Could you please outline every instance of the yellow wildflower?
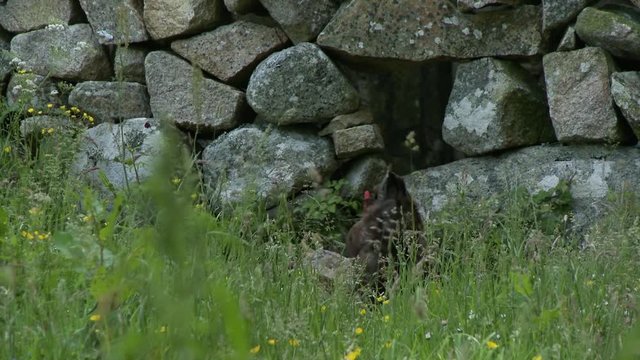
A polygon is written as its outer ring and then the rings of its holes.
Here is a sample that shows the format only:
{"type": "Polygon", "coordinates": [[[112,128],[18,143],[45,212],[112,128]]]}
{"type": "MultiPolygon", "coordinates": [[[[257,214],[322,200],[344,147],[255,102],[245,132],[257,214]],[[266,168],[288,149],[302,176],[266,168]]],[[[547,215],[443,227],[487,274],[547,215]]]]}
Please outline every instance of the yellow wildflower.
{"type": "Polygon", "coordinates": [[[383,317],[383,321],[385,322],[389,322],[390,320],[390,315],[384,315],[383,317]]]}
{"type": "Polygon", "coordinates": [[[178,185],[180,184],[182,180],[181,179],[177,177],[173,177],[171,181],[174,185],[178,185]]]}
{"type": "Polygon", "coordinates": [[[42,111],[38,111],[37,113],[38,115],[42,115],[44,113],[42,111]]]}
{"type": "Polygon", "coordinates": [[[376,300],[378,302],[382,302],[386,300],[386,299],[385,295],[381,295],[377,297],[376,300]]]}
{"type": "Polygon", "coordinates": [[[277,344],[277,340],[273,338],[271,338],[267,340],[267,344],[272,345],[270,346],[275,346],[277,344]]]}
{"type": "Polygon", "coordinates": [[[388,305],[390,302],[390,300],[385,300],[381,303],[384,305],[388,305]]]}
{"type": "Polygon", "coordinates": [[[356,327],[354,331],[356,335],[360,335],[364,333],[364,329],[361,327],[356,327]]]}
{"type": "Polygon", "coordinates": [[[167,331],[167,326],[164,326],[164,325],[160,327],[159,332],[162,333],[166,333],[167,331]]]}
{"type": "Polygon", "coordinates": [[[50,134],[54,133],[55,129],[53,128],[48,128],[47,131],[48,134],[50,134]]]}
{"type": "Polygon", "coordinates": [[[75,113],[79,113],[80,112],[79,108],[75,107],[77,106],[72,106],[70,109],[71,111],[75,113]]]}
{"type": "Polygon", "coordinates": [[[289,345],[293,347],[298,347],[300,345],[300,341],[296,339],[292,338],[288,340],[289,345]]]}
{"type": "Polygon", "coordinates": [[[327,309],[326,305],[322,305],[320,308],[320,312],[323,313],[325,313],[327,309]]]}
{"type": "Polygon", "coordinates": [[[65,105],[61,105],[59,108],[60,110],[65,111],[66,110],[66,106],[65,105]]]}
{"type": "Polygon", "coordinates": [[[25,237],[29,240],[33,240],[34,238],[34,234],[30,232],[26,232],[25,237]]]}
{"type": "Polygon", "coordinates": [[[590,279],[591,280],[587,280],[585,283],[586,286],[590,287],[594,285],[594,281],[590,279]]]}
{"type": "Polygon", "coordinates": [[[31,107],[26,111],[30,114],[33,114],[35,111],[35,109],[31,107]]]}
{"type": "Polygon", "coordinates": [[[25,74],[28,72],[24,69],[19,69],[18,72],[18,74],[25,74]]]}
{"type": "Polygon", "coordinates": [[[52,103],[48,103],[47,106],[48,110],[49,109],[53,108],[54,105],[52,103]]]}
{"type": "Polygon", "coordinates": [[[360,356],[361,352],[362,351],[360,347],[356,346],[352,351],[350,351],[345,355],[344,360],[355,360],[360,356]]]}
{"type": "Polygon", "coordinates": [[[94,122],[94,118],[92,116],[88,116],[88,119],[89,123],[93,124],[94,122]]]}
{"type": "Polygon", "coordinates": [[[367,311],[366,313],[366,309],[362,308],[364,309],[362,309],[359,311],[360,315],[364,315],[362,316],[366,315],[367,311]]]}
{"type": "Polygon", "coordinates": [[[498,348],[499,346],[496,342],[489,340],[486,344],[487,348],[491,349],[492,350],[498,348]]]}
{"type": "Polygon", "coordinates": [[[253,354],[257,354],[260,350],[261,346],[259,344],[250,349],[250,353],[253,354]]]}
{"type": "Polygon", "coordinates": [[[93,219],[94,218],[90,215],[86,215],[82,217],[82,221],[86,223],[88,223],[92,221],[93,219]]]}
{"type": "Polygon", "coordinates": [[[70,110],[66,110],[65,113],[68,117],[69,116],[71,115],[71,111],[70,110]]]}
{"type": "Polygon", "coordinates": [[[387,341],[388,342],[385,342],[384,346],[387,350],[388,349],[392,347],[392,341],[387,341]]]}
{"type": "Polygon", "coordinates": [[[95,322],[100,321],[101,319],[101,315],[99,314],[92,314],[89,319],[90,321],[95,322]]]}
{"type": "Polygon", "coordinates": [[[534,360],[543,360],[543,357],[542,356],[538,354],[538,355],[535,356],[531,359],[534,360]]]}
{"type": "Polygon", "coordinates": [[[8,145],[4,147],[3,150],[4,153],[10,153],[12,149],[12,147],[8,145]]]}

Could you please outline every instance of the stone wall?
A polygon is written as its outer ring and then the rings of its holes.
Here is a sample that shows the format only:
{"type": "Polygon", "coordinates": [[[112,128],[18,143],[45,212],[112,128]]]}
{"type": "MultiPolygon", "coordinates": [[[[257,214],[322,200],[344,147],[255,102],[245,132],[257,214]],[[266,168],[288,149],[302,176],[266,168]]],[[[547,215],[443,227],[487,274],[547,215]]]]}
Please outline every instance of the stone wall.
{"type": "Polygon", "coordinates": [[[125,134],[132,159],[152,160],[161,142],[157,124],[169,120],[203,147],[198,153],[209,195],[222,203],[235,203],[250,189],[271,207],[280,193],[294,195],[308,184],[342,176],[349,180],[345,195],[355,196],[380,181],[388,166],[401,173],[415,172],[407,178],[425,213],[442,207],[460,184],[480,196],[521,182],[533,192],[549,188],[568,176],[575,182],[574,193],[588,207],[613,187],[639,187],[640,159],[634,146],[640,133],[640,13],[637,1],[545,0],[346,0],[118,0],[0,0],[0,87],[8,102],[24,115],[21,126],[23,136],[37,135],[40,128],[64,127],[71,121],[82,122],[89,128],[77,169],[102,169],[116,187],[147,176],[148,170],[128,174],[113,134],[125,134]]]}

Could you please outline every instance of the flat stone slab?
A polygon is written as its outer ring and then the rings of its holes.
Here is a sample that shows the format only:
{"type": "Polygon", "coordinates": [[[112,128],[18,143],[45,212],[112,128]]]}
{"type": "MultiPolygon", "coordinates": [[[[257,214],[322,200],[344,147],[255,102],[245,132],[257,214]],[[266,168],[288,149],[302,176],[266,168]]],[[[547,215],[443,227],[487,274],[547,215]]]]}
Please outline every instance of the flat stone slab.
{"type": "Polygon", "coordinates": [[[237,126],[243,120],[247,110],[244,93],[230,86],[204,77],[186,61],[165,51],[155,51],[148,54],[145,60],[146,79],[147,87],[150,97],[150,105],[154,118],[169,118],[182,128],[203,131],[207,133],[230,129],[237,126]]]}
{"type": "Polygon", "coordinates": [[[21,60],[25,62],[27,68],[41,75],[76,81],[89,80],[100,80],[108,78],[111,74],[111,65],[106,53],[97,40],[89,24],[79,24],[70,26],[58,25],[49,25],[44,29],[16,35],[11,41],[11,51],[21,60]]]}
{"type": "Polygon", "coordinates": [[[187,1],[179,0],[144,0],[144,21],[149,35],[155,40],[169,38],[181,35],[193,33],[210,28],[222,20],[224,9],[222,0],[191,0],[187,1]]]}
{"type": "Polygon", "coordinates": [[[530,147],[506,153],[497,157],[490,156],[464,159],[447,164],[415,172],[405,177],[408,190],[416,202],[424,220],[429,213],[436,213],[460,197],[460,191],[464,190],[465,198],[471,203],[490,196],[512,190],[516,187],[522,187],[533,193],[551,190],[563,180],[571,181],[570,190],[573,199],[574,227],[583,228],[590,226],[606,209],[607,195],[612,191],[619,193],[624,190],[640,193],[640,150],[632,147],[608,147],[591,145],[581,146],[544,145],[530,147]]]}
{"type": "Polygon", "coordinates": [[[80,0],[80,4],[86,15],[88,20],[97,36],[98,40],[101,44],[126,44],[147,41],[149,37],[146,31],[143,16],[143,8],[142,1],[136,0],[120,0],[116,1],[90,0],[80,0]]]}
{"type": "Polygon", "coordinates": [[[442,133],[444,141],[456,149],[468,155],[478,155],[490,152],[551,141],[554,139],[553,129],[547,115],[546,99],[544,93],[530,75],[516,63],[492,58],[485,58],[458,65],[456,77],[446,110],[442,133]]]}
{"type": "Polygon", "coordinates": [[[216,139],[202,152],[204,182],[210,199],[219,207],[238,205],[245,201],[262,204],[269,208],[278,204],[281,196],[290,196],[307,186],[331,174],[337,166],[332,145],[329,140],[311,133],[275,128],[266,129],[253,125],[249,125],[227,132],[216,139]]]}
{"type": "Polygon", "coordinates": [[[137,83],[126,82],[90,81],[80,83],[72,90],[69,96],[69,104],[74,105],[86,112],[95,116],[97,123],[108,122],[118,122],[124,119],[139,118],[148,118],[152,115],[149,103],[149,98],[145,86],[137,83]]]}
{"type": "Polygon", "coordinates": [[[368,124],[335,131],[332,135],[336,156],[340,159],[352,158],[362,154],[384,150],[384,143],[381,132],[378,126],[374,124],[368,124]]]}
{"type": "Polygon", "coordinates": [[[573,51],[549,53],[543,59],[546,86],[550,114],[557,138],[562,143],[584,143],[605,142],[616,143],[624,140],[624,131],[616,115],[610,90],[610,76],[614,68],[613,61],[605,51],[599,48],[591,47],[573,51]]]}
{"type": "Polygon", "coordinates": [[[0,27],[5,29],[10,32],[19,33],[25,32],[40,28],[50,24],[69,24],[79,13],[75,0],[8,0],[4,5],[0,4],[0,27]]]}
{"type": "Polygon", "coordinates": [[[256,113],[262,116],[266,121],[280,125],[300,123],[324,122],[338,115],[353,112],[358,108],[359,100],[357,92],[332,62],[317,45],[309,43],[302,43],[295,46],[273,54],[259,64],[251,76],[247,89],[247,100],[256,113]]]}
{"type": "Polygon", "coordinates": [[[258,63],[272,53],[283,48],[288,41],[286,35],[280,29],[244,21],[238,21],[231,24],[219,27],[212,31],[203,33],[187,39],[171,42],[171,48],[177,53],[205,71],[225,82],[233,82],[241,80],[246,80],[258,63]]]}
{"type": "Polygon", "coordinates": [[[371,112],[367,109],[363,109],[356,112],[348,114],[340,115],[331,120],[329,124],[318,133],[319,136],[325,136],[333,134],[336,130],[341,130],[360,125],[371,124],[374,122],[373,116],[371,112]]]}
{"type": "Polygon", "coordinates": [[[321,46],[353,56],[371,58],[399,59],[420,62],[436,59],[460,59],[493,56],[530,56],[542,53],[542,41],[540,17],[542,12],[539,6],[524,5],[513,9],[485,12],[474,14],[463,14],[447,0],[426,1],[422,0],[389,1],[377,0],[354,0],[343,6],[319,35],[316,42],[321,46]]]}
{"type": "Polygon", "coordinates": [[[632,129],[636,137],[640,138],[640,72],[617,72],[612,74],[611,81],[611,90],[614,101],[620,109],[623,115],[632,129]]]}
{"type": "Polygon", "coordinates": [[[117,189],[124,189],[129,185],[133,185],[143,181],[151,176],[163,144],[164,138],[159,129],[159,122],[153,119],[145,118],[127,119],[119,124],[103,123],[87,130],[84,135],[80,150],[77,154],[73,167],[74,171],[99,189],[106,189],[99,175],[102,171],[110,183],[117,189]]]}

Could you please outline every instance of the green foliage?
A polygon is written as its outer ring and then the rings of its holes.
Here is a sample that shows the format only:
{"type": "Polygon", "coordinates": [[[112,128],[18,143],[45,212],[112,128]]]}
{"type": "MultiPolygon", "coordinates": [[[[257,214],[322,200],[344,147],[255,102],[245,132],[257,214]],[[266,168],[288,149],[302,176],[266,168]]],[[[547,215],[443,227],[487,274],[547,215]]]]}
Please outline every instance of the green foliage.
{"type": "Polygon", "coordinates": [[[344,280],[329,285],[303,265],[306,247],[300,236],[314,231],[337,245],[342,233],[352,222],[360,201],[340,198],[341,182],[332,182],[300,205],[299,211],[270,220],[249,204],[227,216],[215,216],[203,209],[201,187],[189,153],[177,141],[170,128],[164,129],[170,138],[154,177],[123,190],[114,188],[106,195],[87,188],[68,168],[75,139],[45,137],[33,154],[17,131],[19,112],[4,118],[0,144],[12,149],[0,152],[0,324],[2,331],[1,359],[47,358],[54,359],[250,359],[346,358],[373,359],[471,358],[476,359],[596,359],[637,357],[640,281],[640,209],[635,194],[611,195],[611,213],[584,237],[582,250],[573,245],[565,232],[569,183],[532,196],[520,188],[483,202],[464,198],[430,218],[424,233],[429,244],[428,272],[400,271],[396,285],[373,303],[344,280]]]}

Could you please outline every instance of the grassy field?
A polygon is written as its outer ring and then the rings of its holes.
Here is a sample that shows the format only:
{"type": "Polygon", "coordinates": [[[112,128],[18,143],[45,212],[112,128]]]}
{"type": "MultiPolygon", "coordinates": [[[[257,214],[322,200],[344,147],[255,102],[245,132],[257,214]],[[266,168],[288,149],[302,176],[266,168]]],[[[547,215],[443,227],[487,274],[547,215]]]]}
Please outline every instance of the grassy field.
{"type": "Polygon", "coordinates": [[[565,233],[563,193],[534,198],[519,190],[479,203],[463,199],[429,221],[425,231],[432,248],[429,274],[415,274],[409,265],[400,274],[400,283],[391,294],[369,294],[342,281],[329,285],[300,263],[306,252],[321,245],[336,248],[342,227],[332,222],[349,203],[338,201],[338,207],[323,206],[324,197],[309,205],[313,220],[286,212],[272,220],[248,203],[222,216],[213,216],[207,209],[188,153],[168,148],[175,162],[159,164],[157,175],[144,184],[105,196],[85,187],[69,169],[78,134],[43,130],[37,147],[20,139],[18,128],[20,113],[2,106],[0,117],[0,359],[427,359],[638,359],[640,334],[636,326],[640,280],[640,210],[634,195],[611,194],[612,213],[583,238],[577,239],[565,233]]]}

